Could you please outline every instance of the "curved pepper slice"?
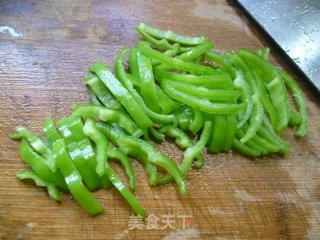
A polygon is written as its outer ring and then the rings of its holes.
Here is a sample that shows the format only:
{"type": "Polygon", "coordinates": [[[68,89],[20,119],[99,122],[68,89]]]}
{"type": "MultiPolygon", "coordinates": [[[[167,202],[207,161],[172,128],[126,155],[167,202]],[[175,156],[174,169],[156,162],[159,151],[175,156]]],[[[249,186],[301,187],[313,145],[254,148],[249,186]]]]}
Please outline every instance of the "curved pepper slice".
{"type": "Polygon", "coordinates": [[[165,135],[161,133],[156,129],[154,127],[150,127],[149,130],[150,135],[157,141],[163,141],[165,139],[165,135]]]}
{"type": "Polygon", "coordinates": [[[57,165],[52,152],[50,148],[39,138],[31,131],[25,127],[21,126],[17,126],[14,130],[16,131],[10,134],[10,138],[14,139],[18,139],[25,138],[36,151],[41,154],[44,158],[44,162],[52,171],[56,171],[57,167],[57,165]]]}
{"type": "Polygon", "coordinates": [[[53,143],[53,152],[56,154],[58,166],[65,178],[68,188],[73,196],[89,214],[93,216],[102,213],[104,209],[83,184],[81,176],[74,165],[69,156],[67,152],[66,147],[63,140],[59,139],[53,143]]]}
{"type": "Polygon", "coordinates": [[[186,36],[177,34],[170,30],[166,31],[154,28],[142,22],[136,26],[136,27],[149,34],[159,39],[166,39],[171,41],[180,43],[186,45],[192,45],[190,46],[201,44],[205,42],[206,40],[207,39],[203,36],[198,37],[186,36]]]}
{"type": "MultiPolygon", "coordinates": [[[[179,168],[183,175],[185,175],[190,168],[193,162],[194,158],[200,154],[204,148],[207,142],[208,141],[213,128],[212,127],[212,121],[210,120],[206,120],[204,124],[204,126],[203,131],[199,140],[197,143],[187,148],[184,152],[184,158],[179,168]]],[[[172,180],[173,180],[173,176],[167,175],[158,180],[158,184],[161,184],[166,183],[172,180]]]]}
{"type": "Polygon", "coordinates": [[[43,126],[43,131],[45,134],[48,140],[52,143],[61,137],[60,136],[60,135],[56,129],[54,125],[54,122],[52,117],[49,117],[44,121],[43,126]]]}
{"type": "Polygon", "coordinates": [[[58,201],[61,201],[61,195],[58,188],[53,184],[51,183],[49,183],[43,180],[37,175],[32,171],[21,171],[23,172],[19,172],[15,175],[21,180],[30,179],[34,181],[36,185],[42,187],[46,187],[48,192],[49,196],[58,201]]]}
{"type": "Polygon", "coordinates": [[[101,106],[97,106],[89,104],[85,105],[74,104],[72,105],[74,112],[73,110],[73,114],[82,116],[91,117],[95,117],[103,121],[110,122],[116,122],[129,133],[135,136],[139,136],[142,134],[142,130],[138,128],[134,121],[133,121],[125,114],[119,111],[111,109],[101,106]]]}
{"type": "Polygon", "coordinates": [[[191,74],[184,74],[156,69],[155,70],[155,74],[156,78],[160,80],[167,79],[178,82],[192,84],[196,86],[203,86],[212,89],[223,89],[233,87],[233,83],[229,74],[227,73],[219,73],[212,75],[201,75],[199,76],[191,74]]]}
{"type": "Polygon", "coordinates": [[[245,49],[240,49],[238,53],[240,56],[257,70],[269,86],[269,90],[271,87],[273,90],[269,92],[272,103],[276,111],[278,116],[278,120],[276,128],[277,131],[284,129],[288,125],[289,117],[289,104],[287,98],[287,94],[285,84],[283,80],[280,75],[270,62],[267,61],[260,56],[255,53],[245,49]],[[282,99],[282,101],[278,100],[282,99]]]}
{"type": "Polygon", "coordinates": [[[109,89],[112,93],[120,102],[141,129],[145,129],[152,126],[152,122],[149,117],[148,117],[140,106],[133,97],[128,91],[113,75],[106,67],[103,63],[97,62],[90,67],[90,70],[96,73],[102,81],[109,89]]]}
{"type": "Polygon", "coordinates": [[[181,102],[205,112],[213,114],[223,114],[236,113],[244,109],[246,104],[242,103],[238,104],[220,103],[213,103],[206,99],[203,99],[183,93],[184,92],[179,91],[168,84],[167,83],[163,83],[162,85],[165,92],[171,97],[181,102]]]}
{"type": "Polygon", "coordinates": [[[202,128],[204,121],[203,117],[202,112],[197,109],[194,109],[193,107],[194,117],[192,121],[191,121],[189,125],[189,129],[192,133],[194,135],[202,128]]]}
{"type": "Polygon", "coordinates": [[[286,84],[291,92],[294,99],[297,104],[299,109],[299,113],[301,117],[301,123],[297,130],[295,134],[296,137],[300,137],[306,134],[308,125],[308,115],[306,103],[303,93],[299,86],[290,75],[285,72],[286,71],[279,70],[280,75],[282,76],[286,84]]]}
{"type": "Polygon", "coordinates": [[[97,96],[92,90],[91,88],[89,92],[90,96],[90,100],[92,104],[99,106],[103,106],[103,105],[100,101],[97,96]]]}
{"type": "Polygon", "coordinates": [[[125,47],[119,54],[116,61],[115,66],[115,71],[117,76],[121,82],[132,95],[135,99],[140,105],[142,109],[146,112],[149,117],[156,122],[162,124],[172,124],[175,120],[175,116],[173,115],[169,115],[159,114],[155,112],[154,112],[148,108],[140,95],[133,87],[132,83],[131,82],[128,78],[125,72],[123,64],[123,59],[127,51],[125,47]]]}
{"type": "Polygon", "coordinates": [[[201,98],[204,98],[210,100],[226,100],[224,101],[234,100],[238,99],[240,96],[240,92],[236,90],[232,90],[214,89],[209,89],[205,87],[201,86],[195,86],[191,84],[172,81],[170,80],[162,80],[162,82],[169,84],[169,85],[178,90],[184,93],[201,98]]]}
{"type": "Polygon", "coordinates": [[[171,66],[171,68],[175,68],[180,70],[187,71],[198,74],[210,74],[216,72],[213,68],[206,66],[192,63],[183,61],[177,58],[175,58],[169,57],[158,51],[150,48],[150,44],[146,42],[142,41],[139,41],[137,45],[138,49],[145,55],[152,59],[155,59],[166,65],[171,66]]]}
{"type": "Polygon", "coordinates": [[[258,150],[251,148],[250,147],[246,145],[241,143],[237,138],[234,138],[232,147],[237,151],[247,156],[252,157],[256,157],[260,156],[260,152],[258,150]]]}
{"type": "Polygon", "coordinates": [[[139,75],[140,85],[139,83],[141,95],[143,96],[143,97],[147,106],[154,111],[158,112],[158,97],[154,80],[153,70],[152,67],[151,60],[139,51],[137,53],[137,60],[139,75]]]}
{"type": "Polygon", "coordinates": [[[42,157],[32,149],[27,140],[23,139],[22,138],[19,148],[20,155],[23,160],[29,165],[40,178],[49,183],[51,183],[63,189],[67,189],[67,187],[63,177],[61,174],[60,170],[58,169],[54,172],[51,171],[49,167],[45,164],[45,161],[43,157],[42,157]]]}
{"type": "Polygon", "coordinates": [[[107,161],[109,145],[107,140],[103,133],[96,127],[94,121],[90,118],[88,118],[85,124],[84,129],[85,134],[95,142],[97,149],[97,162],[98,160],[97,168],[97,172],[100,172],[100,175],[106,173],[110,181],[120,193],[127,201],[132,207],[136,213],[138,215],[144,218],[146,214],[144,210],[138,201],[135,197],[125,186],[116,174],[107,161]]]}
{"type": "Polygon", "coordinates": [[[121,103],[114,97],[110,91],[103,83],[96,74],[95,74],[90,73],[85,75],[84,80],[85,84],[89,86],[91,90],[103,104],[105,106],[112,109],[118,110],[122,109],[121,103]]]}

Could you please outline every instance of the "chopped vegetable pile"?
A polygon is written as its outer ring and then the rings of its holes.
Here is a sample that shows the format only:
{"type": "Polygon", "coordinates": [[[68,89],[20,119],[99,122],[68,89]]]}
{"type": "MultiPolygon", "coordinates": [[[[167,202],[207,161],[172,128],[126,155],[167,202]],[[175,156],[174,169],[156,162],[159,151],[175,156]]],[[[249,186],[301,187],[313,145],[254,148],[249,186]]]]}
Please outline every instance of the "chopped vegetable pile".
{"type": "Polygon", "coordinates": [[[33,179],[37,186],[47,187],[49,196],[61,202],[60,190],[70,191],[73,196],[91,216],[104,212],[104,208],[93,196],[91,192],[100,188],[115,187],[131,206],[136,214],[144,218],[147,214],[131,191],[135,189],[135,177],[129,156],[137,159],[143,166],[148,176],[151,185],[158,185],[172,181],[176,182],[182,195],[187,193],[187,186],[184,176],[192,166],[201,169],[205,160],[201,153],[206,146],[212,153],[227,152],[232,149],[250,157],[256,157],[270,153],[287,154],[291,145],[277,134],[288,126],[298,126],[295,136],[300,137],[306,134],[308,121],[305,99],[297,83],[285,72],[272,65],[268,60],[269,48],[260,49],[255,52],[243,48],[236,52],[228,51],[223,55],[213,51],[214,44],[203,37],[182,36],[172,32],[156,29],[141,22],[135,29],[147,41],[138,41],[136,47],[130,50],[128,56],[129,72],[124,66],[124,60],[128,52],[127,47],[120,51],[116,60],[114,75],[102,62],[97,62],[90,66],[90,73],[84,77],[84,82],[90,89],[91,103],[85,105],[73,104],[73,115],[59,120],[56,128],[52,117],[45,120],[43,130],[47,139],[42,140],[25,127],[20,126],[9,136],[13,139],[22,139],[19,149],[21,157],[33,170],[17,173],[18,179],[33,179]],[[174,139],[177,146],[184,150],[182,164],[177,164],[171,157],[157,150],[152,140],[159,142],[164,141],[166,136],[174,139]],[[124,168],[129,180],[128,189],[109,164],[109,160],[119,161],[124,168]],[[288,102],[287,88],[298,106],[298,111],[288,102]],[[158,175],[158,166],[166,170],[167,174],[163,176],[158,175]]]}

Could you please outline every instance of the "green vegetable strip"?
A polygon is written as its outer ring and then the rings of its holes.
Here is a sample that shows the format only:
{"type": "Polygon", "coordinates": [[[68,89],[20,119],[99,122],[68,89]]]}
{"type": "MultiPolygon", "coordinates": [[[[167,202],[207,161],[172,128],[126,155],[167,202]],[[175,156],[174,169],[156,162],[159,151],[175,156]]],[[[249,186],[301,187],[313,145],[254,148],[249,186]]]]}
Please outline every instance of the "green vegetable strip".
{"type": "Polygon", "coordinates": [[[308,123],[308,116],[305,98],[304,97],[302,91],[299,86],[290,75],[285,72],[286,71],[279,70],[280,75],[281,75],[292,94],[294,99],[297,104],[299,109],[299,113],[301,117],[301,123],[298,129],[295,134],[296,137],[300,137],[305,135],[307,131],[308,123]]]}
{"type": "Polygon", "coordinates": [[[243,103],[239,104],[217,103],[213,103],[206,99],[203,99],[183,93],[183,92],[179,91],[168,84],[163,82],[162,86],[164,90],[168,95],[174,99],[186,104],[194,108],[196,108],[204,112],[210,113],[213,114],[226,114],[235,113],[240,111],[244,109],[245,105],[243,103]]]}
{"type": "MultiPolygon", "coordinates": [[[[170,49],[168,50],[174,49],[174,45],[172,45],[165,39],[157,39],[153,37],[148,33],[139,25],[138,24],[135,28],[138,33],[154,46],[161,49],[170,49]]],[[[177,42],[176,44],[178,44],[177,42]]]]}
{"type": "Polygon", "coordinates": [[[138,151],[139,153],[147,156],[147,160],[166,169],[170,175],[172,175],[177,183],[182,194],[187,194],[187,186],[182,174],[176,164],[171,158],[155,149],[154,146],[145,141],[141,139],[129,136],[121,135],[117,137],[120,149],[124,151],[127,154],[132,154],[136,155],[138,151]]]}
{"type": "Polygon", "coordinates": [[[183,61],[177,58],[175,58],[169,57],[160,52],[150,48],[150,47],[149,43],[141,41],[139,41],[137,45],[139,50],[144,54],[150,58],[155,59],[163,63],[164,64],[180,70],[187,71],[198,74],[210,74],[215,72],[216,71],[212,68],[207,66],[196,64],[191,63],[183,61]]]}
{"type": "Polygon", "coordinates": [[[100,172],[100,176],[101,174],[106,173],[110,181],[127,201],[132,207],[136,213],[138,215],[144,218],[146,214],[144,210],[138,201],[134,196],[125,186],[116,174],[107,161],[109,145],[107,140],[103,133],[96,127],[94,121],[89,117],[85,124],[84,129],[84,133],[96,144],[97,150],[97,172],[100,172]]]}
{"type": "Polygon", "coordinates": [[[89,92],[90,96],[90,99],[91,103],[98,106],[102,106],[103,105],[100,101],[96,95],[91,88],[89,92]]]}
{"type": "Polygon", "coordinates": [[[235,100],[240,97],[240,92],[236,90],[231,90],[213,89],[209,89],[205,87],[199,86],[195,86],[191,84],[172,81],[170,80],[162,80],[162,82],[168,84],[174,88],[184,93],[201,98],[207,99],[210,100],[224,100],[226,101],[231,100],[235,100]]]}
{"type": "Polygon", "coordinates": [[[125,72],[123,64],[123,59],[127,51],[127,49],[123,49],[119,54],[116,61],[115,66],[115,71],[118,78],[121,82],[132,95],[134,98],[149,117],[156,122],[162,124],[172,124],[175,120],[175,116],[173,115],[165,115],[154,112],[147,107],[142,98],[136,90],[134,89],[132,84],[125,72]]]}
{"type": "Polygon", "coordinates": [[[252,157],[256,157],[260,156],[260,152],[257,150],[253,149],[249,147],[244,144],[241,143],[238,139],[234,138],[232,147],[237,151],[247,156],[252,157]]]}
{"type": "Polygon", "coordinates": [[[161,99],[158,104],[161,110],[162,114],[169,114],[180,107],[181,105],[180,103],[176,101],[171,98],[164,92],[160,86],[156,85],[157,92],[159,99],[161,99]]]}
{"type": "Polygon", "coordinates": [[[89,214],[93,216],[101,213],[105,210],[82,183],[82,179],[80,174],[71,160],[68,154],[63,140],[59,139],[53,143],[53,150],[57,157],[57,163],[61,171],[65,178],[65,180],[70,191],[74,198],[80,203],[82,207],[86,209],[89,214]]]}
{"type": "Polygon", "coordinates": [[[186,105],[184,105],[179,109],[174,112],[178,120],[179,127],[183,130],[185,131],[189,129],[189,125],[192,120],[193,116],[192,108],[186,105]]]}
{"type": "Polygon", "coordinates": [[[95,155],[90,142],[86,135],[83,132],[83,123],[80,116],[73,115],[67,118],[63,118],[58,121],[58,128],[63,138],[66,145],[70,156],[75,166],[80,173],[85,184],[90,191],[98,189],[102,184],[106,187],[108,186],[104,184],[105,179],[100,179],[95,170],[96,168],[96,160],[95,155]]]}
{"type": "Polygon", "coordinates": [[[138,49],[136,48],[134,48],[130,50],[129,57],[129,64],[131,75],[135,81],[137,81],[138,86],[140,84],[138,80],[139,78],[139,68],[137,60],[138,53],[138,49]]]}
{"type": "Polygon", "coordinates": [[[244,143],[251,139],[256,133],[257,131],[260,127],[262,122],[263,111],[263,105],[261,101],[261,90],[255,80],[252,72],[249,66],[242,60],[240,56],[236,54],[232,54],[228,51],[225,55],[234,65],[238,67],[242,70],[245,77],[245,78],[250,86],[253,95],[252,97],[253,105],[252,112],[250,118],[250,126],[244,137],[239,142],[244,143]]]}
{"type": "Polygon", "coordinates": [[[238,53],[241,57],[251,65],[256,68],[256,69],[264,78],[267,83],[274,91],[269,91],[270,97],[273,105],[277,113],[278,117],[278,123],[276,127],[277,131],[284,129],[288,125],[289,117],[289,104],[287,98],[287,94],[286,90],[285,85],[281,77],[271,63],[267,61],[260,56],[248,50],[244,49],[240,49],[238,53]],[[273,81],[272,85],[270,83],[273,81]]]}
{"type": "Polygon", "coordinates": [[[272,103],[269,95],[267,92],[264,81],[260,75],[258,74],[256,70],[252,69],[252,71],[259,89],[260,89],[260,95],[262,103],[268,114],[271,120],[271,123],[275,129],[278,123],[278,117],[275,109],[272,103]]]}
{"type": "Polygon", "coordinates": [[[225,148],[224,145],[225,136],[225,132],[227,128],[227,122],[226,115],[215,115],[214,118],[214,127],[212,136],[209,147],[209,150],[215,153],[219,152],[220,151],[225,148]]]}
{"type": "MultiPolygon", "coordinates": [[[[104,144],[100,143],[101,144],[97,145],[97,151],[96,158],[97,162],[96,171],[97,172],[99,176],[101,176],[106,173],[106,168],[108,153],[108,144],[106,140],[104,144]]],[[[99,142],[99,135],[95,136],[96,132],[96,129],[93,127],[94,125],[93,119],[89,117],[86,121],[86,122],[83,128],[83,132],[96,143],[99,142]]]]}
{"type": "Polygon", "coordinates": [[[203,36],[199,37],[194,37],[181,35],[177,34],[170,30],[166,31],[154,28],[144,23],[140,23],[135,27],[142,30],[140,31],[143,31],[159,39],[166,39],[171,41],[180,43],[186,45],[196,45],[204,43],[206,40],[207,39],[203,36]]]}
{"type": "Polygon", "coordinates": [[[89,86],[90,88],[101,102],[105,106],[112,109],[118,110],[122,109],[120,102],[115,98],[109,90],[103,83],[99,78],[97,75],[90,73],[86,75],[85,74],[84,80],[85,84],[89,86]]]}
{"type": "MultiPolygon", "coordinates": [[[[212,121],[208,120],[205,120],[203,131],[200,138],[198,142],[190,147],[187,148],[184,152],[184,158],[180,166],[180,170],[184,176],[190,168],[193,162],[194,158],[200,154],[204,148],[207,142],[208,141],[213,128],[212,121]]],[[[158,180],[158,184],[166,183],[172,180],[173,178],[172,176],[168,175],[166,175],[158,180]]]]}
{"type": "Polygon", "coordinates": [[[205,55],[205,59],[212,61],[219,64],[227,70],[234,79],[234,87],[238,90],[240,90],[242,94],[241,97],[241,101],[245,104],[246,108],[239,121],[237,125],[238,128],[241,128],[246,121],[250,118],[253,106],[253,103],[251,97],[251,91],[250,87],[246,81],[245,81],[243,73],[240,69],[233,66],[229,60],[225,57],[216,52],[212,51],[208,51],[205,55]]]}
{"type": "Polygon", "coordinates": [[[106,67],[102,62],[98,62],[90,67],[90,70],[94,72],[99,76],[102,81],[109,89],[112,93],[121,103],[135,121],[140,128],[144,129],[152,126],[152,122],[140,106],[133,97],[127,90],[112,74],[106,67]]]}
{"type": "Polygon", "coordinates": [[[192,133],[194,135],[198,133],[202,127],[204,122],[204,121],[203,117],[202,112],[197,109],[194,108],[193,110],[194,114],[194,118],[193,119],[190,123],[189,125],[189,129],[192,133]]]}
{"type": "Polygon", "coordinates": [[[135,187],[135,178],[130,159],[119,149],[111,147],[109,147],[108,152],[108,156],[110,159],[115,159],[119,160],[122,165],[124,166],[127,177],[128,175],[129,180],[129,184],[132,190],[133,189],[134,191],[135,187]]]}
{"type": "Polygon", "coordinates": [[[223,146],[222,150],[227,152],[228,151],[232,148],[233,142],[234,137],[235,139],[235,133],[237,129],[236,127],[237,121],[235,114],[228,114],[230,115],[226,115],[226,120],[227,126],[225,134],[224,146],[223,146]]]}
{"type": "MultiPolygon", "coordinates": [[[[248,147],[260,152],[260,154],[267,154],[269,153],[267,149],[255,142],[254,139],[252,139],[245,143],[246,147],[247,145],[248,147]]],[[[237,139],[241,139],[244,135],[245,133],[243,129],[239,129],[236,133],[236,135],[237,139]]]]}
{"type": "MultiPolygon", "coordinates": [[[[174,57],[178,52],[180,48],[178,44],[175,44],[175,48],[173,49],[165,50],[167,51],[163,52],[163,54],[170,57],[174,57]]],[[[152,67],[154,68],[159,65],[162,63],[156,60],[152,60],[152,67]]]]}
{"type": "Polygon", "coordinates": [[[211,75],[204,75],[198,76],[190,74],[183,74],[155,69],[155,75],[157,79],[161,81],[162,80],[166,79],[178,82],[192,84],[196,86],[203,86],[212,89],[224,89],[228,88],[233,87],[233,83],[229,74],[227,73],[211,75]]]}
{"type": "Polygon", "coordinates": [[[51,183],[49,183],[43,180],[32,171],[21,171],[23,172],[19,172],[15,175],[21,180],[30,179],[34,181],[36,185],[42,187],[46,187],[48,192],[49,196],[58,201],[61,201],[61,195],[58,188],[53,184],[51,183]]]}
{"type": "MultiPolygon", "coordinates": [[[[133,156],[136,157],[138,161],[139,160],[145,169],[146,172],[149,177],[149,181],[151,185],[155,185],[157,181],[158,177],[157,174],[157,170],[156,166],[152,162],[148,161],[147,156],[142,153],[137,151],[135,155],[133,156]]],[[[116,126],[111,127],[110,125],[101,123],[96,123],[96,125],[103,134],[105,134],[107,138],[108,139],[115,145],[119,147],[118,140],[118,136],[121,135],[126,135],[124,131],[120,128],[115,125],[116,126]]],[[[131,155],[132,156],[133,155],[133,151],[132,150],[131,155]]]]}
{"type": "Polygon", "coordinates": [[[289,115],[290,113],[289,118],[288,126],[289,124],[289,126],[293,126],[300,125],[302,121],[302,118],[300,114],[290,105],[289,106],[289,112],[290,110],[289,115]]]}
{"type": "Polygon", "coordinates": [[[43,131],[45,134],[48,140],[52,143],[61,137],[60,136],[60,135],[56,129],[54,125],[54,122],[52,117],[49,117],[44,121],[43,126],[43,131]]]}
{"type": "Polygon", "coordinates": [[[147,106],[152,110],[157,112],[158,110],[158,97],[154,80],[153,69],[152,70],[151,60],[140,52],[141,51],[138,51],[137,56],[137,61],[139,70],[140,88],[141,95],[142,95],[144,99],[147,106]]]}
{"type": "Polygon", "coordinates": [[[266,87],[277,112],[279,121],[276,130],[281,130],[287,127],[289,119],[289,104],[285,107],[288,109],[283,109],[283,107],[277,107],[283,105],[283,102],[287,102],[287,96],[286,91],[284,94],[282,87],[282,81],[280,77],[276,77],[276,78],[267,84],[266,87]],[[286,119],[287,120],[282,120],[282,119],[286,119]]]}
{"type": "Polygon", "coordinates": [[[161,133],[156,129],[154,127],[150,127],[149,130],[150,135],[157,141],[161,142],[162,141],[165,139],[165,135],[161,133]]]}
{"type": "Polygon", "coordinates": [[[21,126],[17,126],[14,132],[9,135],[11,139],[18,139],[25,138],[36,151],[41,154],[44,158],[44,164],[46,164],[52,171],[56,171],[57,167],[56,162],[52,153],[51,149],[39,138],[31,131],[25,127],[21,126]]]}
{"type": "Polygon", "coordinates": [[[63,177],[58,169],[54,172],[51,171],[49,167],[45,164],[45,162],[44,158],[34,151],[26,139],[22,138],[19,148],[20,155],[23,160],[33,169],[37,176],[38,176],[45,181],[49,183],[51,183],[63,189],[67,189],[67,187],[63,177]]]}
{"type": "Polygon", "coordinates": [[[103,121],[108,122],[116,122],[129,133],[135,136],[139,136],[142,134],[142,130],[138,128],[134,121],[133,121],[125,114],[119,111],[111,109],[101,106],[97,106],[89,104],[85,105],[73,104],[73,114],[81,116],[91,117],[95,117],[103,121]]]}

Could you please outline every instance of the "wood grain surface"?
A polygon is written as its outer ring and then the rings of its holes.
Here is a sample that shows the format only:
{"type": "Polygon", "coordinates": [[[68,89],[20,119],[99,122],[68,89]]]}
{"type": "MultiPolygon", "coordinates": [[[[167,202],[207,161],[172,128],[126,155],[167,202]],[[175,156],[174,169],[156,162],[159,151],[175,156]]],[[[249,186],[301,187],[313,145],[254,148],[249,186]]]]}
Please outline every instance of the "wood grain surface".
{"type": "MultiPolygon", "coordinates": [[[[0,239],[218,239],[320,239],[320,98],[275,48],[268,41],[263,34],[234,3],[218,0],[200,0],[176,1],[170,0],[152,1],[132,0],[128,1],[62,0],[31,1],[1,0],[0,5],[0,190],[0,239]],[[117,52],[125,46],[132,47],[139,38],[133,27],[142,20],[159,28],[170,29],[182,34],[204,35],[214,42],[218,51],[233,50],[243,47],[255,50],[265,45],[271,47],[271,61],[287,70],[296,77],[305,94],[309,111],[309,130],[307,135],[300,139],[293,138],[293,129],[285,130],[281,135],[292,143],[292,151],[286,156],[270,155],[254,160],[243,157],[236,153],[220,154],[205,154],[206,162],[202,170],[192,170],[186,175],[190,194],[183,196],[179,193],[176,185],[171,183],[158,187],[150,187],[145,173],[139,164],[133,164],[137,179],[136,196],[149,213],[158,223],[157,229],[149,229],[151,221],[144,222],[144,226],[133,225],[132,210],[115,190],[101,190],[93,194],[105,205],[106,213],[92,218],[73,200],[70,194],[64,194],[61,204],[51,200],[44,189],[36,186],[31,182],[17,180],[14,173],[28,168],[18,155],[18,143],[9,139],[7,135],[19,124],[25,125],[41,136],[42,123],[46,117],[51,116],[56,120],[71,113],[71,104],[75,102],[88,103],[88,91],[81,80],[91,64],[98,60],[103,61],[112,69],[117,52]],[[166,217],[171,221],[172,227],[166,225],[166,217]],[[184,215],[188,216],[183,227],[182,220],[184,215]]],[[[157,147],[180,161],[183,154],[168,140],[157,147]]],[[[115,165],[116,171],[125,179],[121,168],[115,165]]]]}

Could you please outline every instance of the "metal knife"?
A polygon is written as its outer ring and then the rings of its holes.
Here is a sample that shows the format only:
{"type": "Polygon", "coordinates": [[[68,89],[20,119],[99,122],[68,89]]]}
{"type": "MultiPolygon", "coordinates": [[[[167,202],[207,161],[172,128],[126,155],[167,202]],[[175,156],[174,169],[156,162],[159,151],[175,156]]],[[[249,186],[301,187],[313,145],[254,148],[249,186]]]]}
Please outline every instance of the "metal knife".
{"type": "Polygon", "coordinates": [[[237,0],[240,4],[270,36],[282,49],[300,69],[316,88],[320,93],[320,0],[237,0]]]}

